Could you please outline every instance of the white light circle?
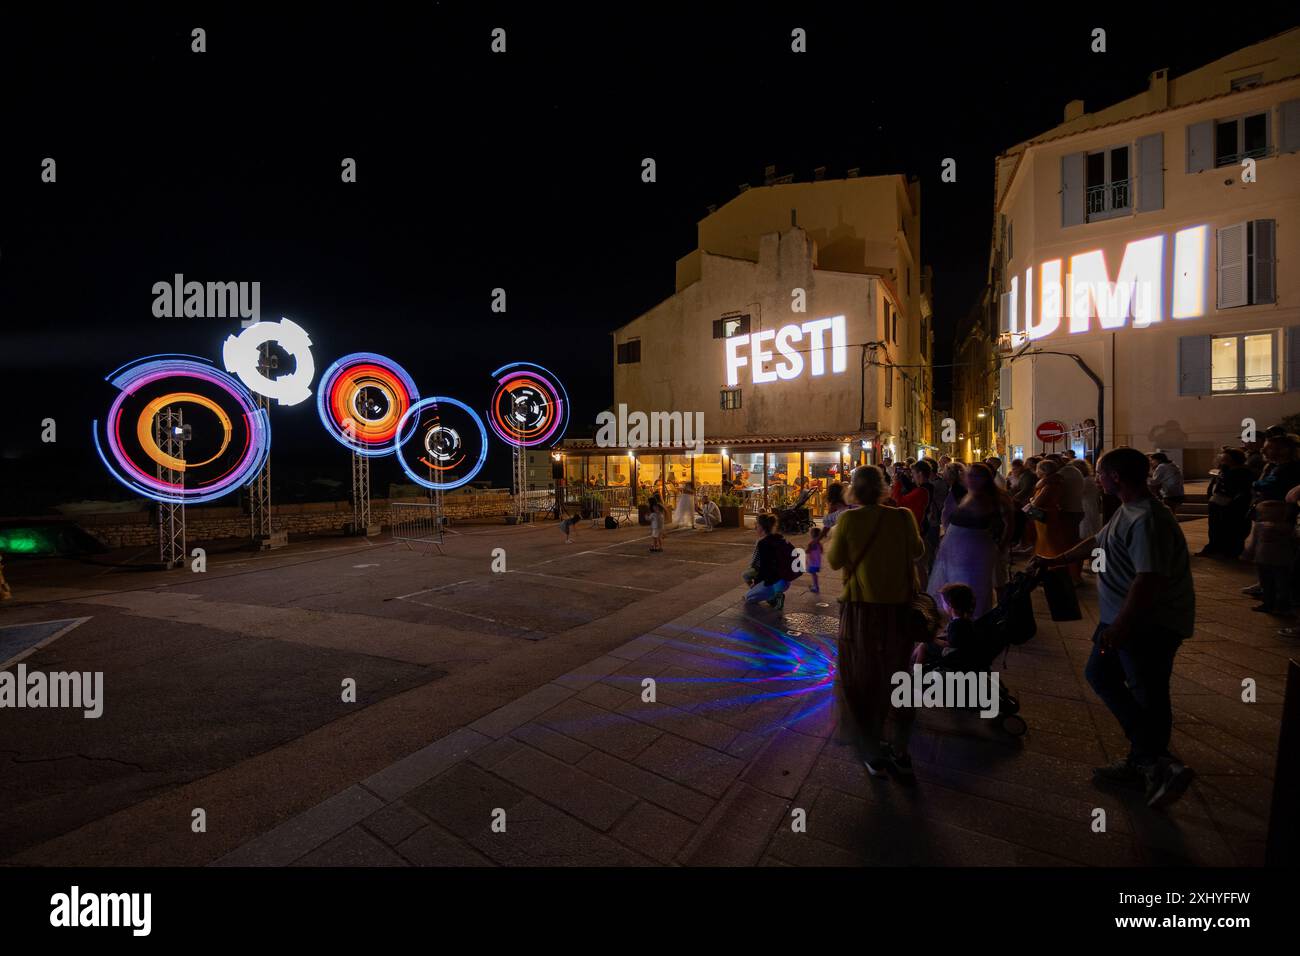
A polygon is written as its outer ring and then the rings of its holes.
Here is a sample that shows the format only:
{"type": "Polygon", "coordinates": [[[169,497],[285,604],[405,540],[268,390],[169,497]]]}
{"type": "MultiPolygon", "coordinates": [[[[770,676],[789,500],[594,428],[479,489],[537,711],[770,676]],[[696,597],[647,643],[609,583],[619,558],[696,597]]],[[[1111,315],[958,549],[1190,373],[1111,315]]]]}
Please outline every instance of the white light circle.
{"type": "Polygon", "coordinates": [[[316,372],[310,348],[311,341],[306,331],[291,320],[283,318],[278,322],[259,322],[243,330],[238,336],[230,335],[223,345],[223,359],[226,370],[237,375],[246,387],[256,393],[278,401],[282,405],[297,405],[311,396],[310,384],[316,372]],[[273,379],[266,376],[259,367],[260,348],[268,342],[275,342],[295,359],[295,369],[293,373],[273,379]]]}

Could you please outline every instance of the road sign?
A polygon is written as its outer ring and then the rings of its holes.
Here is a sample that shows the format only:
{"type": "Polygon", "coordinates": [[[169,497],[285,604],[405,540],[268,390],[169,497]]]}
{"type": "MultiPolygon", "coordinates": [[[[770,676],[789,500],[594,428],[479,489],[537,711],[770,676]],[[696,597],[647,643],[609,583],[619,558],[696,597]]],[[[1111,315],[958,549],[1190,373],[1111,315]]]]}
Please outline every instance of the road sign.
{"type": "Polygon", "coordinates": [[[1036,435],[1041,442],[1048,443],[1056,443],[1065,438],[1068,430],[1064,423],[1057,421],[1044,421],[1037,426],[1036,435]]]}

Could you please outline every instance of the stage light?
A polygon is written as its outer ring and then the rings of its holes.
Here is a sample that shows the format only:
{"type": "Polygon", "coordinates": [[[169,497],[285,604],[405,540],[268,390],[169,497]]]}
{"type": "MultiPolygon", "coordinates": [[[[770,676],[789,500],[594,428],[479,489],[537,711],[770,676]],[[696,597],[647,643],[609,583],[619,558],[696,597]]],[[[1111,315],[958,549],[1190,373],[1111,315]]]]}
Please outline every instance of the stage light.
{"type": "Polygon", "coordinates": [[[502,367],[491,373],[498,382],[487,417],[493,431],[503,442],[518,447],[534,447],[546,444],[553,445],[561,439],[567,427],[569,415],[569,400],[562,384],[546,369],[533,363],[517,362],[502,367]]]}
{"type": "Polygon", "coordinates": [[[321,377],[317,394],[318,413],[326,429],[340,444],[365,457],[377,457],[391,454],[411,437],[412,429],[402,429],[399,424],[411,407],[419,401],[418,391],[413,380],[400,365],[381,355],[361,352],[347,355],[334,362],[321,377]]]}
{"type": "MultiPolygon", "coordinates": [[[[215,500],[246,484],[263,468],[270,445],[270,425],[265,410],[258,407],[251,393],[240,382],[201,359],[189,356],[153,356],[127,364],[106,379],[119,390],[101,429],[99,419],[93,423],[95,450],[111,475],[133,492],[161,503],[192,504],[215,500]],[[154,420],[161,411],[181,405],[194,405],[210,413],[220,431],[220,439],[211,439],[212,426],[204,426],[204,438],[216,451],[200,461],[188,461],[166,453],[154,439],[154,420]],[[167,481],[148,471],[135,457],[142,455],[157,466],[181,475],[179,482],[167,481]],[[233,462],[228,461],[230,449],[238,451],[233,462]],[[134,430],[123,426],[134,417],[134,430]]],[[[179,437],[192,441],[192,422],[179,427],[179,437]]]]}
{"type": "Polygon", "coordinates": [[[455,399],[441,396],[419,400],[409,407],[395,427],[398,434],[421,435],[420,441],[409,443],[425,452],[416,459],[431,474],[442,476],[437,480],[421,475],[407,459],[404,447],[400,443],[396,448],[398,462],[409,478],[416,483],[432,490],[448,491],[465,485],[479,473],[486,459],[488,444],[487,431],[480,417],[467,405],[455,399]],[[476,451],[467,439],[467,435],[479,441],[476,451]],[[456,474],[467,467],[467,472],[456,474]]]}
{"type": "Polygon", "coordinates": [[[235,374],[253,392],[276,400],[282,405],[296,405],[309,398],[311,393],[309,385],[315,373],[314,361],[311,352],[311,341],[305,330],[287,318],[283,318],[278,322],[258,322],[243,330],[238,336],[232,335],[226,339],[223,348],[223,359],[226,370],[235,374]],[[291,374],[273,379],[267,376],[261,365],[261,346],[274,341],[294,358],[295,370],[291,374]]]}

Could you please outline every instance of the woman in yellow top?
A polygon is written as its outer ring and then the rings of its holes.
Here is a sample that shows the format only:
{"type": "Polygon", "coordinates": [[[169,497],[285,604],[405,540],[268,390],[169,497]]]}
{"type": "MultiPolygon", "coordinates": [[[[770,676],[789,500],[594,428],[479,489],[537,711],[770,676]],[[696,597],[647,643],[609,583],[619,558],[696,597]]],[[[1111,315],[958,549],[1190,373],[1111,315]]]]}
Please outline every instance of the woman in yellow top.
{"type": "Polygon", "coordinates": [[[850,496],[859,506],[839,513],[826,557],[831,567],[843,572],[836,683],[841,737],[855,744],[870,774],[877,777],[891,768],[900,775],[910,775],[911,761],[907,751],[914,715],[910,708],[896,709],[892,744],[883,742],[882,735],[890,709],[891,678],[894,673],[908,670],[913,646],[928,636],[923,620],[912,607],[915,590],[914,563],[924,552],[924,545],[912,511],[881,504],[888,492],[882,472],[873,465],[854,469],[850,496]]]}

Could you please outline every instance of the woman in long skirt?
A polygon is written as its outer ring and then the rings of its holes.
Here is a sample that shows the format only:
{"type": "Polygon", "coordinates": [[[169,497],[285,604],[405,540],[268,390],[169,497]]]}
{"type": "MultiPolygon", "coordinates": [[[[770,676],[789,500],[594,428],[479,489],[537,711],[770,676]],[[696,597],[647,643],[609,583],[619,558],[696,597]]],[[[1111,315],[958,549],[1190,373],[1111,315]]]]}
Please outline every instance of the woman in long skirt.
{"type": "Polygon", "coordinates": [[[909,510],[881,505],[886,489],[883,473],[874,466],[861,466],[853,472],[851,496],[860,507],[840,512],[826,557],[830,567],[842,571],[843,584],[836,675],[836,692],[840,739],[853,744],[871,776],[884,776],[890,771],[907,777],[912,771],[908,749],[914,713],[910,708],[891,709],[892,675],[908,671],[914,645],[928,636],[923,620],[911,609],[915,589],[914,564],[924,547],[914,516],[909,510]],[[892,741],[884,741],[884,730],[892,709],[894,721],[892,741]]]}
{"type": "Polygon", "coordinates": [[[994,606],[994,586],[998,581],[1001,542],[1005,528],[1004,508],[993,480],[992,472],[983,463],[975,463],[967,467],[965,480],[967,492],[959,506],[953,510],[929,579],[927,593],[937,601],[942,588],[949,583],[960,583],[971,587],[976,597],[975,617],[979,617],[994,606]]]}

